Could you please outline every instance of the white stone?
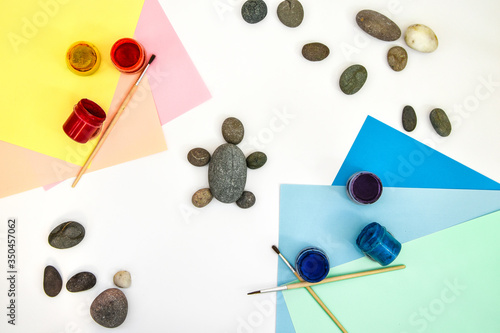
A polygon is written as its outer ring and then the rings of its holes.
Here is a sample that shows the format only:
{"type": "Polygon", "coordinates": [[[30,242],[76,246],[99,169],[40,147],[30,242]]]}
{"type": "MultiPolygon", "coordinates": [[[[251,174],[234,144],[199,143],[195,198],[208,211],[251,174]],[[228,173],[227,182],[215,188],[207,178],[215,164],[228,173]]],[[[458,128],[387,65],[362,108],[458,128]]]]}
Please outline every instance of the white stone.
{"type": "Polygon", "coordinates": [[[114,284],[118,287],[122,288],[126,288],[130,287],[131,283],[131,276],[129,272],[127,271],[119,271],[114,275],[113,280],[114,284]]]}
{"type": "Polygon", "coordinates": [[[405,33],[405,41],[408,46],[418,51],[428,53],[432,52],[436,50],[438,46],[438,40],[434,32],[428,27],[424,25],[420,24],[416,24],[408,27],[405,33]]]}

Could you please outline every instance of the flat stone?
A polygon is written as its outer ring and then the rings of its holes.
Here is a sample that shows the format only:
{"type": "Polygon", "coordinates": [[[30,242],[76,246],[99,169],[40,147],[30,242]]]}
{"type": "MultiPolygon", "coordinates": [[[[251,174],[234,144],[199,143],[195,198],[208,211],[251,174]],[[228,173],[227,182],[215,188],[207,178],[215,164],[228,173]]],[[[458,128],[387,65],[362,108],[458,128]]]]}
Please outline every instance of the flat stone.
{"type": "Polygon", "coordinates": [[[130,272],[123,270],[116,273],[113,278],[113,281],[116,286],[122,288],[129,288],[131,285],[131,276],[130,272]]]}
{"type": "Polygon", "coordinates": [[[397,46],[391,48],[388,52],[387,56],[387,60],[390,67],[395,71],[401,71],[406,67],[408,59],[408,55],[406,50],[403,47],[397,46]]]}
{"type": "Polygon", "coordinates": [[[253,193],[249,191],[244,191],[240,198],[236,201],[236,203],[239,207],[244,209],[252,207],[255,204],[256,200],[256,199],[253,193]]]}
{"type": "Polygon", "coordinates": [[[44,272],[43,281],[43,285],[44,291],[48,296],[53,297],[57,296],[60,292],[62,288],[62,279],[60,274],[55,267],[49,265],[45,267],[44,272]]]}
{"type": "Polygon", "coordinates": [[[244,127],[242,123],[239,119],[233,117],[229,117],[223,122],[222,127],[222,134],[225,141],[232,144],[236,144],[240,143],[243,139],[244,135],[244,127]]]}
{"type": "Polygon", "coordinates": [[[430,116],[430,120],[433,127],[438,134],[443,137],[447,137],[451,132],[452,129],[451,124],[447,115],[444,110],[443,110],[439,108],[436,108],[431,111],[430,116]]]}
{"type": "Polygon", "coordinates": [[[208,164],[210,160],[211,157],[209,152],[205,149],[201,148],[194,148],[188,152],[187,158],[190,163],[195,166],[203,166],[208,164]]]}
{"type": "Polygon", "coordinates": [[[240,198],[243,192],[246,183],[247,171],[246,159],[242,151],[234,144],[227,143],[218,147],[212,156],[209,166],[208,177],[210,190],[213,196],[218,200],[225,203],[230,203],[234,202],[240,198]]]}
{"type": "Polygon", "coordinates": [[[312,42],[314,43],[309,43],[304,45],[302,49],[302,54],[307,60],[312,61],[319,61],[323,60],[328,56],[330,52],[329,48],[325,45],[321,43],[317,42],[312,42]]]}
{"type": "Polygon", "coordinates": [[[203,188],[205,189],[201,189],[194,193],[192,197],[192,202],[194,206],[200,208],[204,207],[209,204],[212,200],[213,196],[209,188],[203,188]]]}
{"type": "Polygon", "coordinates": [[[66,284],[66,289],[71,292],[79,292],[83,291],[88,290],[94,287],[96,283],[96,278],[94,274],[90,272],[80,272],[75,275],[68,280],[66,284]]]}
{"type": "Polygon", "coordinates": [[[365,67],[359,64],[357,65],[353,65],[347,68],[342,74],[339,81],[339,85],[341,89],[345,94],[350,95],[354,94],[360,90],[366,82],[367,78],[367,71],[365,67]]]}
{"type": "Polygon", "coordinates": [[[254,152],[247,157],[246,162],[248,168],[253,169],[257,169],[263,166],[267,161],[267,157],[265,153],[261,152],[254,152]]]}
{"type": "Polygon", "coordinates": [[[114,328],[120,326],[126,319],[128,311],[128,302],[124,293],[120,290],[116,288],[111,288],[104,291],[95,298],[91,305],[90,310],[91,317],[100,325],[109,328],[114,328]]]}
{"type": "Polygon", "coordinates": [[[54,247],[60,249],[64,249],[73,247],[80,243],[83,239],[85,235],[85,229],[80,223],[72,221],[68,221],[59,225],[50,232],[48,239],[49,244],[54,247]]]}
{"type": "Polygon", "coordinates": [[[428,53],[432,52],[436,50],[438,46],[438,41],[437,37],[430,27],[420,24],[415,24],[408,27],[405,33],[404,39],[407,45],[413,49],[421,52],[428,53]]]}
{"type": "Polygon", "coordinates": [[[364,31],[370,35],[378,39],[385,41],[394,41],[400,38],[401,34],[401,31],[397,24],[382,14],[372,10],[361,10],[356,16],[356,21],[359,27],[364,31]]]}
{"type": "Polygon", "coordinates": [[[266,17],[267,13],[267,6],[265,2],[261,0],[247,0],[243,5],[241,10],[241,14],[244,20],[248,23],[252,24],[257,23],[261,21],[266,17]]]}
{"type": "Polygon", "coordinates": [[[279,19],[285,26],[289,27],[294,28],[298,26],[302,23],[304,16],[304,10],[302,4],[297,0],[286,0],[281,2],[278,6],[277,11],[277,15],[279,19]]]}
{"type": "Polygon", "coordinates": [[[412,131],[416,128],[417,122],[417,116],[412,106],[407,105],[403,108],[402,117],[402,121],[403,127],[407,132],[411,132],[412,131]]]}

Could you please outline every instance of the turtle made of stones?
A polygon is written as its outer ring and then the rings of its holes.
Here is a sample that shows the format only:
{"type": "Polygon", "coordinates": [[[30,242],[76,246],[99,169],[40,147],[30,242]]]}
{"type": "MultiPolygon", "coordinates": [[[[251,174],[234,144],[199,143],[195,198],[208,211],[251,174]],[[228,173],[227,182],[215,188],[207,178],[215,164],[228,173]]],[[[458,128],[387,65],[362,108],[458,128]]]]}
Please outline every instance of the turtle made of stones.
{"type": "Polygon", "coordinates": [[[193,205],[200,208],[209,204],[214,197],[221,202],[226,203],[235,203],[242,208],[249,208],[255,204],[255,197],[252,192],[244,190],[247,176],[247,168],[256,169],[261,167],[267,162],[267,156],[261,152],[255,152],[251,154],[246,158],[244,154],[237,145],[243,140],[244,132],[243,124],[237,118],[229,117],[222,123],[222,135],[226,142],[218,147],[211,156],[209,152],[202,148],[195,148],[189,151],[187,158],[192,165],[199,166],[209,165],[208,176],[209,188],[204,188],[199,190],[193,195],[192,200],[193,205]]]}

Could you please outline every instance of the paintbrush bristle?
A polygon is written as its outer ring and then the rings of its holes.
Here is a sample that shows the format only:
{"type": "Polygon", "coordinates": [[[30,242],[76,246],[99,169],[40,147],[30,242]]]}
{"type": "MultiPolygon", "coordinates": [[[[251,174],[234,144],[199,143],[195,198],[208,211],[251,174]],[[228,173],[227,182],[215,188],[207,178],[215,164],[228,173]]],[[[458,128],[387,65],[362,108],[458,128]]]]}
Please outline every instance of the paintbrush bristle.
{"type": "Polygon", "coordinates": [[[156,56],[153,54],[150,58],[149,62],[147,63],[150,64],[154,61],[154,60],[156,56]]]}
{"type": "Polygon", "coordinates": [[[272,248],[279,256],[280,252],[279,249],[274,245],[273,244],[272,248]]]}
{"type": "Polygon", "coordinates": [[[254,291],[247,294],[247,295],[251,295],[261,293],[260,289],[259,291],[254,291]]]}

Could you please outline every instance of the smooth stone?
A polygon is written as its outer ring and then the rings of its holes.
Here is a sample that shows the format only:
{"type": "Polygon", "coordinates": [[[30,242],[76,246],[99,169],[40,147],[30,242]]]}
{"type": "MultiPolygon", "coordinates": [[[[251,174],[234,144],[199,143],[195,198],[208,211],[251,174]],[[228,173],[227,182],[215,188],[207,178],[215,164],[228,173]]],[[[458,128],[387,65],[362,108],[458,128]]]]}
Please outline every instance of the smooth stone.
{"type": "Polygon", "coordinates": [[[267,6],[265,2],[261,0],[247,0],[243,5],[241,10],[241,14],[244,20],[248,23],[252,24],[257,23],[261,21],[266,17],[267,13],[267,6]]]}
{"type": "Polygon", "coordinates": [[[430,116],[430,120],[433,127],[438,134],[443,137],[447,137],[451,132],[452,128],[451,129],[451,124],[447,115],[444,110],[443,110],[439,108],[436,108],[431,111],[430,116]]]}
{"type": "Polygon", "coordinates": [[[131,285],[131,276],[130,272],[123,270],[116,273],[113,278],[113,281],[116,286],[122,288],[129,288],[131,285]]]}
{"type": "Polygon", "coordinates": [[[128,302],[124,293],[120,290],[116,288],[111,288],[104,291],[95,298],[90,307],[90,313],[93,319],[102,326],[109,328],[114,328],[120,326],[126,319],[128,311],[128,302]]]}
{"type": "Polygon", "coordinates": [[[345,70],[342,74],[339,81],[339,85],[341,89],[345,94],[350,95],[354,94],[360,90],[366,82],[367,78],[367,71],[365,67],[361,65],[352,65],[345,70]]]}
{"type": "Polygon", "coordinates": [[[312,61],[319,61],[323,60],[328,56],[330,52],[329,48],[325,45],[321,43],[317,42],[312,42],[314,43],[309,43],[304,45],[302,49],[302,54],[307,60],[312,61]]]}
{"type": "Polygon", "coordinates": [[[428,53],[432,52],[436,50],[438,46],[438,39],[433,30],[426,26],[421,24],[416,24],[408,27],[405,33],[404,39],[407,45],[413,49],[421,52],[428,53]]]}
{"type": "Polygon", "coordinates": [[[94,287],[96,283],[96,278],[94,274],[90,272],[80,272],[75,275],[68,280],[66,284],[66,289],[71,292],[79,292],[83,291],[88,290],[94,287]]]}
{"type": "Polygon", "coordinates": [[[229,117],[223,122],[222,127],[222,134],[225,141],[232,144],[236,144],[240,143],[243,139],[244,135],[244,127],[242,123],[239,119],[233,117],[229,117]]]}
{"type": "Polygon", "coordinates": [[[213,196],[209,188],[205,188],[199,190],[193,194],[192,198],[192,202],[194,206],[200,208],[204,207],[209,204],[212,200],[213,196]]]}
{"type": "Polygon", "coordinates": [[[408,59],[408,55],[406,50],[403,47],[397,46],[391,48],[388,52],[387,56],[387,60],[390,67],[395,71],[401,71],[406,67],[408,59]]]}
{"type": "Polygon", "coordinates": [[[239,199],[244,190],[247,174],[247,168],[245,156],[241,150],[234,144],[227,143],[218,147],[212,156],[209,166],[208,176],[210,191],[215,198],[224,203],[232,203],[239,199]]]}
{"type": "Polygon", "coordinates": [[[294,28],[298,26],[302,23],[304,16],[304,10],[302,5],[299,1],[295,0],[286,0],[281,2],[278,6],[277,11],[277,15],[279,19],[285,26],[289,27],[294,28]]]}
{"type": "Polygon", "coordinates": [[[255,204],[256,200],[256,199],[253,193],[249,191],[244,191],[240,198],[236,201],[237,206],[244,209],[252,207],[255,204]]]}
{"type": "Polygon", "coordinates": [[[205,149],[201,148],[194,148],[188,152],[187,158],[190,163],[195,166],[203,166],[208,164],[210,160],[211,157],[209,152],[205,149]]]}
{"type": "Polygon", "coordinates": [[[412,131],[416,128],[417,122],[417,117],[416,113],[412,107],[408,105],[403,108],[402,117],[402,121],[403,127],[407,132],[411,132],[412,131]]]}
{"type": "Polygon", "coordinates": [[[44,271],[43,284],[44,291],[48,296],[53,297],[57,296],[60,292],[62,288],[62,279],[60,274],[55,267],[49,265],[45,267],[44,271]]]}
{"type": "Polygon", "coordinates": [[[85,235],[85,229],[80,223],[72,221],[68,221],[59,225],[50,232],[48,239],[49,244],[54,247],[60,249],[64,249],[73,247],[80,243],[83,239],[85,235]]]}
{"type": "Polygon", "coordinates": [[[267,157],[265,153],[261,152],[254,152],[248,156],[246,160],[247,166],[248,168],[253,169],[257,169],[263,166],[267,161],[267,157]]]}
{"type": "Polygon", "coordinates": [[[385,41],[394,41],[400,38],[401,34],[401,31],[397,24],[384,15],[372,10],[361,10],[356,16],[356,21],[359,27],[364,31],[370,35],[378,39],[385,41]]]}

